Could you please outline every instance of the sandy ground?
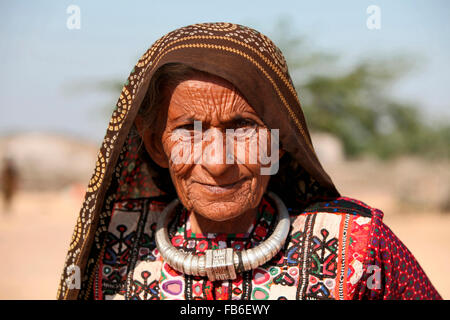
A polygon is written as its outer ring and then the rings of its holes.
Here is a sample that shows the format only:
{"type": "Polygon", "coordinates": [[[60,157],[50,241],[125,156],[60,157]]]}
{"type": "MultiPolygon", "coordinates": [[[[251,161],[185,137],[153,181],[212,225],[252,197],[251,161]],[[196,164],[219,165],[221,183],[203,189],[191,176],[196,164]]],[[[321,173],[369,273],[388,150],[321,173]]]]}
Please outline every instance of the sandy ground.
{"type": "MultiPolygon", "coordinates": [[[[78,189],[68,189],[57,192],[25,193],[18,194],[12,210],[0,213],[0,299],[54,299],[66,253],[81,202],[82,194],[78,189]]],[[[428,213],[416,213],[386,214],[385,221],[413,253],[428,275],[435,286],[444,298],[450,299],[450,278],[448,274],[450,262],[450,214],[428,213]]]]}
{"type": "Polygon", "coordinates": [[[55,299],[60,276],[64,263],[66,251],[68,247],[77,215],[81,202],[78,195],[68,190],[57,193],[19,193],[12,209],[0,216],[0,254],[2,258],[0,265],[0,299],[55,299]]]}

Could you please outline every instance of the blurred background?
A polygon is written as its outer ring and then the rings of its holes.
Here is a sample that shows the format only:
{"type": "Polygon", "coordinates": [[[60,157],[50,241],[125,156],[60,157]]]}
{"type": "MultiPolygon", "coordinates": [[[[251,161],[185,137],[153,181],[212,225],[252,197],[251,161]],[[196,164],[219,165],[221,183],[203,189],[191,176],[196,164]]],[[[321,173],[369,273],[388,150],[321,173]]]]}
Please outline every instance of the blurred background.
{"type": "Polygon", "coordinates": [[[390,1],[235,1],[100,1],[0,1],[0,109],[0,187],[2,192],[0,206],[0,299],[54,299],[69,242],[98,150],[123,83],[136,62],[151,44],[167,32],[192,23],[224,21],[247,25],[269,36],[281,49],[285,55],[311,131],[314,145],[323,165],[343,195],[357,198],[384,211],[386,223],[410,249],[443,297],[450,299],[450,143],[450,41],[449,2],[408,0],[390,1]]]}

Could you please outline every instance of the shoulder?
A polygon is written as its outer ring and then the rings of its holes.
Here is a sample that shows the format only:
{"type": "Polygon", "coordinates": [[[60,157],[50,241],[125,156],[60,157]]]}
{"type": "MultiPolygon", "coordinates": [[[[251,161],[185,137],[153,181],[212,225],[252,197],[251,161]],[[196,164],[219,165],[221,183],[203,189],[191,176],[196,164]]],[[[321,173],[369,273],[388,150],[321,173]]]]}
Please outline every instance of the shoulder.
{"type": "Polygon", "coordinates": [[[325,233],[335,237],[341,245],[340,249],[350,251],[352,256],[357,255],[362,263],[367,253],[370,241],[374,236],[384,225],[382,221],[383,215],[382,211],[354,198],[346,197],[337,197],[335,198],[321,199],[307,205],[295,219],[294,225],[307,225],[308,221],[311,226],[311,236],[325,233]]]}
{"type": "Polygon", "coordinates": [[[383,216],[383,212],[376,208],[372,207],[361,201],[353,198],[347,197],[338,197],[334,198],[322,198],[315,201],[311,202],[298,213],[303,214],[328,213],[340,215],[344,215],[348,214],[354,216],[364,217],[378,220],[382,220],[383,216]]]}
{"type": "MultiPolygon", "coordinates": [[[[335,197],[337,198],[318,199],[299,209],[297,214],[293,214],[292,233],[292,239],[303,239],[302,243],[306,253],[306,265],[310,261],[309,272],[320,282],[322,278],[333,278],[333,286],[328,287],[329,296],[338,299],[352,299],[361,278],[366,271],[366,266],[365,262],[367,258],[370,239],[376,226],[382,220],[382,212],[359,200],[347,197],[335,197]]],[[[305,289],[305,294],[313,296],[314,290],[305,289]]],[[[328,282],[324,281],[324,287],[328,282]]]]}

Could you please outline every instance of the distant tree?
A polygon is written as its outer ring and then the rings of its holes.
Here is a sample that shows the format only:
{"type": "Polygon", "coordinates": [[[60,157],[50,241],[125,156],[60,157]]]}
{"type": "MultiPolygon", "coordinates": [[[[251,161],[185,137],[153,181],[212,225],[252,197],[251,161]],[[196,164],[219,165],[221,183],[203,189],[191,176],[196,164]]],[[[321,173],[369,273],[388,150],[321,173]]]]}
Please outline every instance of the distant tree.
{"type": "Polygon", "coordinates": [[[444,119],[441,123],[431,125],[424,120],[424,116],[417,107],[398,100],[390,94],[390,88],[408,71],[414,66],[407,55],[381,59],[373,59],[363,60],[345,69],[338,67],[338,56],[314,51],[307,46],[304,38],[295,34],[287,19],[277,24],[272,38],[284,53],[310,129],[317,131],[328,132],[338,137],[343,143],[347,156],[358,156],[364,154],[371,154],[384,159],[404,154],[415,154],[434,157],[450,157],[450,123],[444,119]]]}

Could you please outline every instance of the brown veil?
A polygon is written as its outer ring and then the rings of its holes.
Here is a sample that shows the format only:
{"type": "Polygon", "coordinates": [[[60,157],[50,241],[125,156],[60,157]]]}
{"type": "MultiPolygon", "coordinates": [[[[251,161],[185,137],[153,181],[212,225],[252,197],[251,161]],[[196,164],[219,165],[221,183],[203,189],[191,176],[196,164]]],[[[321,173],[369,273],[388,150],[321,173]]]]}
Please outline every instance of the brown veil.
{"type": "Polygon", "coordinates": [[[269,128],[279,129],[280,142],[286,153],[281,159],[278,173],[271,178],[268,188],[280,196],[293,213],[300,213],[305,206],[318,198],[339,196],[338,192],[316,156],[296,92],[294,88],[282,53],[267,37],[248,27],[229,23],[203,23],[180,28],[157,40],[143,56],[132,70],[122,90],[98,155],[95,171],[89,183],[82,208],[79,215],[68,252],[57,296],[61,299],[81,299],[90,297],[95,267],[102,253],[105,232],[108,227],[114,203],[122,199],[154,197],[171,201],[174,197],[163,169],[156,166],[141,148],[141,140],[134,126],[134,120],[145,96],[153,75],[158,68],[169,63],[182,63],[195,69],[219,76],[231,82],[243,95],[269,128]]]}

